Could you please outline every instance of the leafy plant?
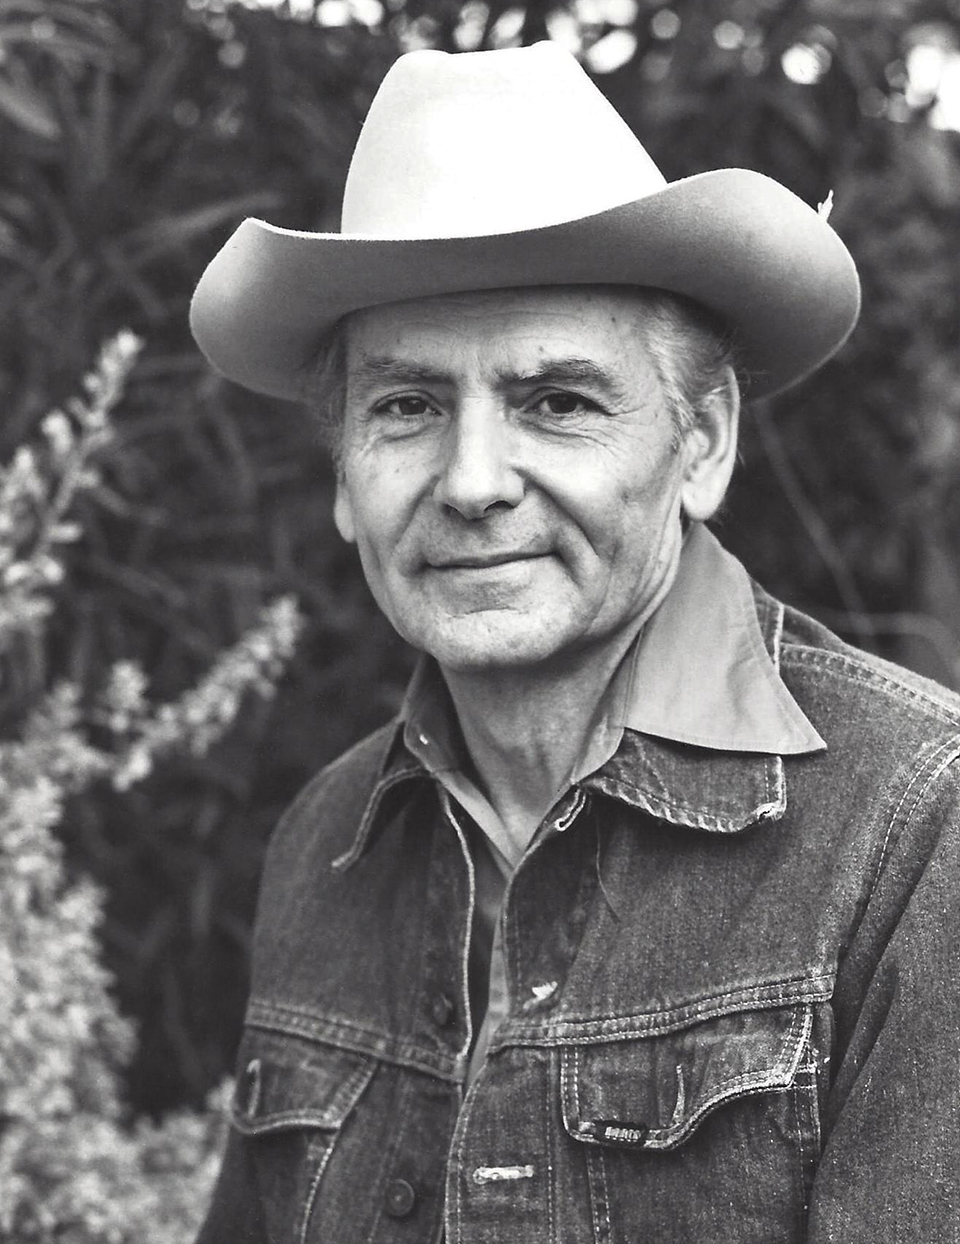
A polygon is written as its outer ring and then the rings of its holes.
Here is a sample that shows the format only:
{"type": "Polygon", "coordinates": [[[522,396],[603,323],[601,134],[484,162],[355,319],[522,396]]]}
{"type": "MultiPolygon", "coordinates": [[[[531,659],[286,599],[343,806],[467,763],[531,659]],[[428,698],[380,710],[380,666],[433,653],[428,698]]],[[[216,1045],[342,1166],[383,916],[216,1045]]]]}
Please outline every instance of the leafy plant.
{"type": "MultiPolygon", "coordinates": [[[[270,695],[293,649],[300,623],[293,600],[281,599],[266,610],[260,625],[220,656],[202,680],[171,704],[153,706],[146,698],[146,678],[134,662],[115,664],[100,698],[88,705],[79,685],[63,681],[15,714],[8,704],[7,736],[0,743],[0,1012],[0,1239],[15,1244],[173,1244],[191,1236],[199,1224],[218,1159],[220,1130],[215,1108],[202,1115],[180,1112],[157,1124],[131,1119],[123,1103],[123,1068],[134,1052],[135,1028],[119,1014],[99,939],[103,898],[100,888],[68,867],[59,830],[79,795],[97,781],[126,789],[175,747],[202,754],[231,726],[247,693],[270,695]]],[[[24,644],[41,643],[55,607],[66,551],[83,536],[72,516],[78,496],[97,485],[115,435],[110,417],[140,345],[129,333],[105,346],[96,369],[86,377],[84,395],[44,418],[41,443],[21,446],[0,478],[0,668],[7,672],[24,644]]]]}

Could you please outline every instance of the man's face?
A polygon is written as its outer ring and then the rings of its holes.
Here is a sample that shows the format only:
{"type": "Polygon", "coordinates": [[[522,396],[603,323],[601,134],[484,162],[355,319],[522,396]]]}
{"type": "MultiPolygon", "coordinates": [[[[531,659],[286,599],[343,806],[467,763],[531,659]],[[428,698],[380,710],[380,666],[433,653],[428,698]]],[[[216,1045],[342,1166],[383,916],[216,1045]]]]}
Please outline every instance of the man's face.
{"type": "Polygon", "coordinates": [[[586,287],[483,292],[430,298],[366,309],[348,320],[346,400],[336,518],[342,536],[357,543],[367,580],[378,603],[400,634],[449,670],[476,671],[560,662],[632,630],[664,585],[679,548],[681,498],[696,455],[687,436],[680,445],[645,343],[643,302],[634,294],[586,287]]]}

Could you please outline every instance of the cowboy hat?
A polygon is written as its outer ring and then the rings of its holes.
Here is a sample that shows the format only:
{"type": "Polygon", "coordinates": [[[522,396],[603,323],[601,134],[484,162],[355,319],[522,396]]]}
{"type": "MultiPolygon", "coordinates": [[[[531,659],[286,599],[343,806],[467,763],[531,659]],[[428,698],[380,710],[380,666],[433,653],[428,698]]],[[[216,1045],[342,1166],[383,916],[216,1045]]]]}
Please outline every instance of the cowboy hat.
{"type": "Polygon", "coordinates": [[[285,398],[302,398],[319,339],[340,317],[358,308],[446,293],[527,286],[621,284],[654,287],[687,296],[717,314],[732,329],[753,397],[773,393],[808,375],[839,348],[854,326],[859,310],[859,282],[849,251],[823,217],[779,183],[752,170],[720,169],[668,183],[635,136],[571,55],[549,42],[524,48],[453,55],[425,49],[399,57],[382,82],[360,134],[347,178],[340,233],[292,232],[252,218],[242,223],[205,270],[191,302],[191,327],[200,347],[218,371],[250,389],[285,398]]]}

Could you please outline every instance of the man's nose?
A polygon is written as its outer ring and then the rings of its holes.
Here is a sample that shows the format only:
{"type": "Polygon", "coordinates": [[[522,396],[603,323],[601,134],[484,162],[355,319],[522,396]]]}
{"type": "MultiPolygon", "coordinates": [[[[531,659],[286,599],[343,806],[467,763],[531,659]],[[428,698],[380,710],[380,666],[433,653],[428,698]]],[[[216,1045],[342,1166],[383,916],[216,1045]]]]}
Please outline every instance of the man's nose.
{"type": "Polygon", "coordinates": [[[514,507],[521,501],[524,489],[522,477],[513,458],[514,434],[499,408],[492,403],[476,401],[465,403],[448,427],[444,445],[444,458],[434,491],[434,498],[440,504],[456,511],[466,519],[480,518],[495,507],[514,507]]]}

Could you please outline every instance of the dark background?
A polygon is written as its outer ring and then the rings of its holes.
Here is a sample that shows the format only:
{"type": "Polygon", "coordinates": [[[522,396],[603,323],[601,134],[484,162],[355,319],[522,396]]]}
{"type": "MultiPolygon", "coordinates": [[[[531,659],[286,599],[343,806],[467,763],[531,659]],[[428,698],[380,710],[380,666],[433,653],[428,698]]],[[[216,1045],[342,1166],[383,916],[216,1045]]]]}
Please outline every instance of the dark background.
{"type": "Polygon", "coordinates": [[[109,890],[104,950],[124,1009],[140,1021],[141,1047],[128,1084],[133,1104],[152,1111],[200,1098],[230,1066],[243,1005],[250,924],[264,842],[284,804],[316,769],[388,715],[397,703],[411,659],[372,606],[354,558],[331,526],[331,469],[300,409],[251,395],[209,374],[186,330],[187,301],[203,267],[239,220],[251,213],[294,228],[335,229],[345,171],[365,108],[390,62],[408,47],[477,48],[553,37],[577,43],[598,72],[597,79],[670,178],[733,164],[772,174],[814,205],[835,192],[831,221],[856,256],[865,289],[863,322],[840,356],[804,385],[755,411],[744,432],[742,462],[720,533],[766,586],[860,643],[953,685],[960,685],[960,355],[960,137],[944,124],[916,71],[921,54],[952,58],[960,45],[958,0],[673,0],[580,0],[574,5],[432,0],[327,0],[262,8],[178,0],[24,0],[0,7],[0,461],[75,387],[107,334],[129,325],[147,342],[119,416],[103,483],[83,500],[84,539],[73,548],[55,622],[0,682],[0,730],[58,676],[96,689],[118,658],[141,661],[159,698],[172,699],[253,621],[264,599],[294,591],[308,616],[308,631],[276,701],[249,704],[232,735],[205,758],[169,762],[129,793],[97,788],[75,801],[63,830],[74,869],[94,874],[109,890]]]}

